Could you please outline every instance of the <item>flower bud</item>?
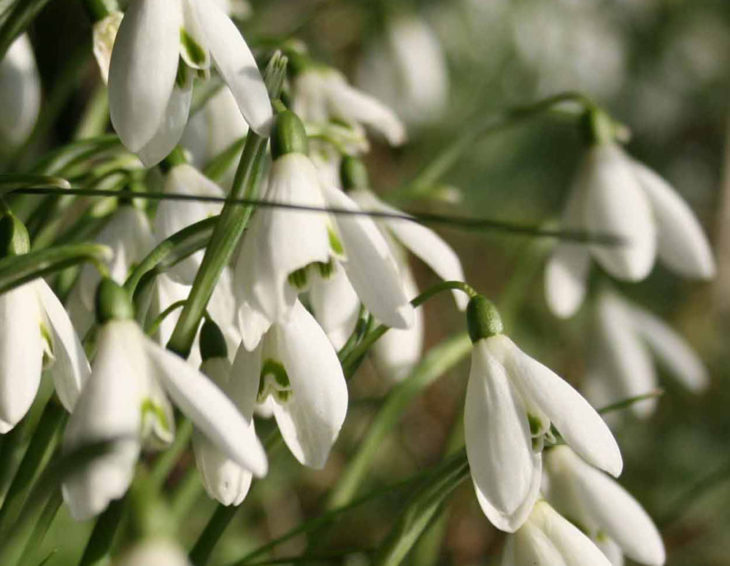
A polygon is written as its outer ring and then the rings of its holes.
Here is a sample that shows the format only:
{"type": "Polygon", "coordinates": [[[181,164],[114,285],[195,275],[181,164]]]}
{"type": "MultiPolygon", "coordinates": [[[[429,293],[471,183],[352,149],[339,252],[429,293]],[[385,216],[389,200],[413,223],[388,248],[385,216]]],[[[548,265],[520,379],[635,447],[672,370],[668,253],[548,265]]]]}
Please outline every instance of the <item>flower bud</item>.
{"type": "Polygon", "coordinates": [[[30,240],[28,232],[26,228],[20,220],[13,213],[8,213],[0,218],[0,257],[4,257],[20,255],[27,253],[30,249],[30,240]]]}
{"type": "Polygon", "coordinates": [[[308,142],[306,133],[303,124],[297,115],[291,111],[285,110],[276,116],[274,127],[271,136],[271,148],[272,156],[274,160],[289,153],[299,153],[304,155],[308,155],[308,142]]]}
{"type": "Polygon", "coordinates": [[[344,156],[340,166],[340,176],[343,189],[346,191],[353,189],[367,189],[369,186],[369,181],[367,169],[364,163],[359,158],[351,156],[344,156]]]}
{"type": "Polygon", "coordinates": [[[468,333],[473,343],[486,338],[501,334],[503,331],[503,326],[500,315],[493,303],[481,295],[477,295],[469,301],[466,312],[468,333]]]}
{"type": "Polygon", "coordinates": [[[112,320],[129,320],[134,319],[134,308],[126,290],[109,278],[103,278],[97,288],[95,301],[97,322],[102,325],[112,320]]]}

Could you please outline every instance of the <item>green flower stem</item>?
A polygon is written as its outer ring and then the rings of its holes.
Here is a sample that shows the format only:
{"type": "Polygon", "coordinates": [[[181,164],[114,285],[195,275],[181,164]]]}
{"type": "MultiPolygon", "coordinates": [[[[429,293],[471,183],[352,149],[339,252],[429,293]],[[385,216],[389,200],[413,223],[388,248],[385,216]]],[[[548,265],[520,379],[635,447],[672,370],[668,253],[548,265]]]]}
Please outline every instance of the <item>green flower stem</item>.
{"type": "Polygon", "coordinates": [[[607,414],[612,412],[629,408],[636,403],[646,400],[656,398],[661,396],[664,394],[664,390],[660,389],[656,389],[646,393],[621,400],[598,409],[597,412],[602,415],[607,414]]]}
{"type": "Polygon", "coordinates": [[[81,140],[96,137],[102,135],[106,129],[109,119],[109,108],[107,88],[105,84],[99,83],[94,89],[74,132],[73,137],[74,140],[81,140]]]}
{"type": "Polygon", "coordinates": [[[399,517],[395,525],[380,547],[372,564],[376,566],[397,566],[401,564],[424,531],[439,514],[447,497],[465,480],[469,477],[469,467],[465,451],[462,450],[445,461],[423,484],[416,492],[399,517]]]}
{"type": "Polygon", "coordinates": [[[180,481],[174,488],[170,497],[170,502],[171,512],[176,524],[183,522],[188,516],[188,514],[197,500],[204,492],[204,488],[200,479],[196,466],[191,465],[186,471],[183,477],[180,481]]]}
{"type": "Polygon", "coordinates": [[[209,559],[217,543],[223,535],[226,528],[229,524],[238,510],[238,506],[232,505],[228,506],[218,505],[211,518],[192,549],[189,554],[189,559],[194,566],[204,566],[209,559]]]}
{"type": "Polygon", "coordinates": [[[380,450],[384,439],[395,426],[406,408],[416,396],[436,379],[464,359],[473,347],[465,332],[448,339],[431,349],[409,376],[392,389],[370,426],[364,439],[359,443],[357,452],[350,460],[345,470],[330,493],[326,508],[331,509],[348,504],[352,500],[368,473],[373,459],[380,450]]]}
{"type": "Polygon", "coordinates": [[[424,197],[438,182],[479,139],[502,131],[515,126],[546,112],[561,103],[571,101],[581,104],[585,109],[595,108],[596,104],[583,94],[578,92],[566,92],[554,95],[529,105],[515,107],[476,123],[474,127],[461,131],[456,139],[426,165],[410,184],[388,194],[388,200],[395,202],[424,197]]]}
{"type": "Polygon", "coordinates": [[[164,319],[171,314],[176,310],[184,306],[186,300],[180,300],[173,303],[161,312],[145,329],[145,333],[150,336],[157,332],[164,319]]]}
{"type": "MultiPolygon", "coordinates": [[[[342,362],[346,377],[351,377],[359,365],[365,355],[375,342],[383,336],[391,327],[381,324],[365,336],[365,338],[355,347],[350,352],[342,362]]],[[[444,291],[453,290],[457,290],[465,292],[471,299],[477,294],[474,289],[464,282],[456,281],[444,281],[433,286],[420,294],[411,301],[412,306],[417,308],[434,296],[444,291]]]]}
{"type": "Polygon", "coordinates": [[[81,566],[106,566],[108,563],[108,554],[113,542],[118,526],[121,521],[125,511],[126,505],[126,498],[112,501],[104,512],[100,515],[95,524],[86,547],[78,565],[81,566]]]}
{"type": "Polygon", "coordinates": [[[133,297],[141,293],[141,289],[154,279],[157,273],[165,270],[197,251],[204,248],[210,239],[218,219],[217,215],[200,221],[177,232],[161,242],[136,266],[125,282],[124,287],[133,297]]]}
{"type": "Polygon", "coordinates": [[[164,451],[157,459],[149,475],[148,481],[153,488],[161,489],[165,481],[183,453],[187,448],[193,433],[193,423],[184,417],[179,424],[175,433],[175,438],[171,446],[164,451]]]}
{"type": "Polygon", "coordinates": [[[221,180],[223,176],[233,164],[235,157],[240,154],[245,144],[245,138],[233,143],[208,163],[203,171],[204,175],[212,180],[217,182],[221,180]]]}
{"type": "MultiPolygon", "coordinates": [[[[189,353],[209,299],[224,267],[228,264],[253,210],[252,206],[241,206],[228,202],[224,206],[214,229],[199,270],[196,275],[190,294],[167,346],[171,350],[186,358],[189,353]]],[[[249,131],[230,193],[232,199],[256,197],[265,159],[267,139],[249,131]]],[[[277,53],[272,58],[265,74],[265,79],[272,100],[278,98],[286,68],[286,58],[277,53]]]]}
{"type": "Polygon", "coordinates": [[[0,511],[0,536],[7,531],[9,522],[14,521],[20,513],[29,491],[47,464],[60,438],[60,435],[68,416],[64,409],[53,401],[49,401],[46,406],[39,422],[31,438],[29,446],[11,483],[0,511]]]}
{"type": "Polygon", "coordinates": [[[25,283],[83,262],[91,262],[102,274],[106,274],[107,269],[104,260],[108,252],[108,247],[96,244],[74,244],[33,251],[26,254],[3,258],[0,262],[0,293],[4,293],[25,283]]]}

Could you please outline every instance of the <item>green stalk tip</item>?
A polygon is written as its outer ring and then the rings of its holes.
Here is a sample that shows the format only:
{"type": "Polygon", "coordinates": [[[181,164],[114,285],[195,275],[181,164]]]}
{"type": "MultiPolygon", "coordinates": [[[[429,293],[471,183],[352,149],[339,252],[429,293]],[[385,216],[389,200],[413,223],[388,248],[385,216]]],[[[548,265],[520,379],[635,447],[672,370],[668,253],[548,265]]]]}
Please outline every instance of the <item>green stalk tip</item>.
{"type": "Polygon", "coordinates": [[[120,286],[112,280],[108,278],[103,278],[97,288],[95,306],[96,304],[96,316],[97,322],[101,325],[113,320],[127,320],[134,319],[134,309],[128,293],[120,286]]]}
{"type": "Polygon", "coordinates": [[[491,337],[503,333],[503,326],[501,318],[494,304],[482,295],[476,295],[469,301],[466,312],[467,323],[467,327],[472,343],[476,343],[478,340],[491,337]]]}

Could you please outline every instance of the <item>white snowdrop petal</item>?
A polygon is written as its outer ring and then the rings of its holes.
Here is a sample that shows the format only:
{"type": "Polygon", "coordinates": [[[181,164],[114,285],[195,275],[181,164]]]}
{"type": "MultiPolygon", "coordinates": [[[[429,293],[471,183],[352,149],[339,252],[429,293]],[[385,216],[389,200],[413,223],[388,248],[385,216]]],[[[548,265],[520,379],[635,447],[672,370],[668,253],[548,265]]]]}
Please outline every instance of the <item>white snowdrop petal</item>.
{"type": "Polygon", "coordinates": [[[620,475],[622,468],[622,457],[618,446],[610,430],[600,416],[576,390],[552,371],[523,352],[506,336],[500,335],[488,339],[492,344],[497,345],[505,352],[505,367],[510,377],[522,394],[530,399],[531,403],[540,408],[560,432],[567,444],[592,464],[616,476],[620,475]]]}
{"type": "MultiPolygon", "coordinates": [[[[378,371],[388,379],[394,381],[399,381],[408,377],[422,356],[424,329],[424,318],[423,309],[417,307],[414,311],[414,318],[413,325],[407,329],[389,329],[374,345],[372,351],[375,364],[378,371]]],[[[418,293],[411,270],[406,264],[401,264],[400,270],[407,296],[414,298],[418,293]]]]}
{"type": "MultiPolygon", "coordinates": [[[[371,218],[361,215],[344,215],[337,215],[335,219],[345,252],[346,258],[343,264],[348,277],[365,307],[380,321],[391,327],[398,328],[409,328],[413,320],[413,309],[404,290],[396,262],[385,239],[371,218]]],[[[333,207],[355,211],[359,209],[355,203],[340,190],[330,187],[324,187],[324,194],[328,204],[333,207]]]]}
{"type": "Polygon", "coordinates": [[[540,456],[533,453],[527,417],[510,383],[504,367],[490,354],[483,339],[474,345],[466,396],[464,420],[467,455],[475,488],[482,508],[490,521],[499,529],[514,532],[528,516],[523,512],[525,501],[538,495],[532,490],[535,471],[540,469],[541,463],[540,456]]]}
{"type": "Polygon", "coordinates": [[[652,566],[662,566],[665,560],[665,550],[660,534],[650,517],[638,502],[622,487],[614,480],[588,464],[567,448],[559,456],[570,469],[572,481],[586,513],[599,525],[600,529],[620,546],[626,556],[640,563],[652,566]]]}
{"type": "MultiPolygon", "coordinates": [[[[443,281],[463,281],[465,277],[459,258],[451,247],[438,235],[433,231],[419,223],[407,220],[391,219],[385,218],[380,221],[393,235],[399,242],[431,268],[443,281]]],[[[367,191],[359,189],[352,193],[352,198],[364,209],[403,215],[401,211],[384,203],[367,191]]],[[[462,291],[454,291],[454,298],[460,310],[464,310],[468,302],[468,298],[462,291]]]]}
{"type": "Polygon", "coordinates": [[[268,135],[271,125],[273,114],[267,90],[252,53],[235,25],[225,13],[213,2],[206,0],[198,10],[199,19],[213,62],[234,96],[240,110],[252,130],[261,135],[268,135]]]}
{"type": "Polygon", "coordinates": [[[91,375],[80,395],[65,431],[63,449],[67,454],[88,444],[106,441],[113,442],[110,449],[64,479],[62,493],[73,517],[78,520],[85,520],[102,512],[112,500],[122,497],[131,483],[140,449],[140,436],[142,421],[142,404],[149,394],[149,372],[141,342],[141,332],[134,321],[113,321],[101,327],[98,337],[98,348],[91,375]]]}
{"type": "Polygon", "coordinates": [[[635,305],[627,305],[633,325],[640,336],[648,345],[652,351],[679,382],[691,391],[700,392],[707,388],[710,380],[707,370],[702,361],[689,345],[687,341],[662,320],[646,310],[635,305]]]}
{"type": "Polygon", "coordinates": [[[27,34],[23,33],[16,38],[8,49],[4,58],[0,63],[0,138],[7,144],[14,146],[21,144],[30,135],[39,115],[41,100],[41,84],[31,44],[27,34]]]}
{"type": "Polygon", "coordinates": [[[715,262],[710,245],[699,222],[687,204],[671,186],[657,173],[637,161],[632,161],[633,170],[650,201],[658,231],[658,256],[670,268],[683,276],[705,279],[713,278],[716,270],[715,262]]]}
{"type": "Polygon", "coordinates": [[[210,380],[176,355],[162,348],[153,341],[145,339],[144,347],[157,378],[175,403],[191,420],[209,440],[235,462],[249,470],[259,478],[267,473],[267,460],[262,445],[249,425],[230,399],[210,380]]]}
{"type": "MultiPolygon", "coordinates": [[[[156,213],[154,224],[154,231],[158,241],[162,241],[173,234],[195,223],[220,213],[223,204],[215,202],[163,200],[159,203],[156,213]]],[[[163,189],[164,193],[175,193],[194,196],[215,197],[220,198],[225,196],[225,192],[215,183],[206,177],[191,165],[183,163],[174,167],[168,172],[163,189]]],[[[204,252],[200,250],[173,267],[167,272],[182,283],[191,284],[200,265],[204,252]]]]}
{"type": "Polygon", "coordinates": [[[162,124],[174,86],[178,69],[180,30],[182,23],[182,13],[180,0],[132,0],[126,11],[115,40],[109,71],[109,104],[112,124],[125,146],[133,152],[137,152],[149,143],[162,124]]]}
{"type": "Polygon", "coordinates": [[[168,100],[168,104],[158,128],[149,140],[135,152],[146,167],[152,167],[164,159],[174,148],[180,140],[188,118],[192,97],[192,83],[184,88],[175,87],[168,100]]]}
{"type": "MultiPolygon", "coordinates": [[[[316,262],[327,263],[331,253],[326,213],[290,210],[279,208],[262,208],[257,211],[251,221],[250,228],[244,236],[236,263],[235,271],[236,291],[239,302],[262,314],[271,321],[285,321],[288,317],[298,294],[288,281],[290,273],[316,262]]],[[[325,204],[320,188],[316,170],[308,158],[301,154],[292,153],[282,156],[274,162],[270,176],[269,188],[264,198],[268,201],[322,208],[325,204]]]]}
{"type": "Polygon", "coordinates": [[[53,378],[57,395],[64,406],[71,413],[82,388],[89,376],[91,370],[82,345],[65,309],[51,289],[42,279],[34,283],[52,334],[54,362],[50,372],[53,378]]]}
{"type": "Polygon", "coordinates": [[[569,318],[576,312],[582,303],[587,289],[587,279],[590,266],[590,253],[586,247],[569,243],[559,243],[555,249],[548,261],[545,272],[545,294],[547,303],[552,313],[561,318],[569,318]]]}
{"type": "Polygon", "coordinates": [[[400,145],[406,142],[407,136],[405,126],[393,111],[384,104],[371,96],[350,86],[342,76],[334,75],[327,78],[331,85],[328,98],[331,113],[334,117],[366,125],[383,135],[391,145],[400,145]]]}
{"type": "Polygon", "coordinates": [[[34,400],[40,384],[44,346],[41,331],[42,316],[39,306],[39,302],[33,282],[0,294],[0,363],[0,434],[7,433],[24,417],[34,400]]]}
{"type": "MultiPolygon", "coordinates": [[[[360,310],[360,301],[341,265],[336,265],[332,274],[327,279],[319,278],[312,283],[309,295],[313,313],[335,348],[339,350],[346,342],[355,328],[360,310]]],[[[388,335],[391,331],[378,341],[376,345],[388,335]]]]}
{"type": "MultiPolygon", "coordinates": [[[[546,503],[542,501],[537,503],[530,521],[534,521],[537,526],[549,539],[554,548],[560,553],[566,566],[611,566],[609,561],[590,539],[571,523],[560,515],[546,503]]],[[[551,566],[549,562],[539,562],[540,565],[551,566]]]]}
{"type": "Polygon", "coordinates": [[[577,182],[584,192],[584,225],[587,230],[617,237],[623,240],[623,245],[612,245],[594,244],[591,248],[594,255],[601,265],[613,276],[623,280],[638,281],[647,276],[653,266],[656,250],[656,229],[648,198],[634,175],[630,159],[619,147],[613,144],[603,144],[590,149],[585,157],[577,182]]]}
{"type": "Polygon", "coordinates": [[[284,404],[274,404],[274,414],[287,446],[301,463],[314,468],[323,468],[345,418],[348,404],[348,392],[344,376],[336,353],[322,329],[301,304],[296,302],[289,322],[275,327],[273,331],[277,333],[276,344],[291,385],[291,396],[284,404]]]}
{"type": "MultiPolygon", "coordinates": [[[[648,393],[657,388],[657,380],[653,362],[645,345],[636,331],[626,303],[619,296],[612,292],[602,292],[597,302],[597,339],[594,345],[597,358],[594,363],[603,367],[603,377],[615,382],[618,397],[611,400],[611,403],[648,393]]],[[[631,409],[638,417],[645,417],[652,413],[657,401],[653,399],[634,404],[631,409]]]]}

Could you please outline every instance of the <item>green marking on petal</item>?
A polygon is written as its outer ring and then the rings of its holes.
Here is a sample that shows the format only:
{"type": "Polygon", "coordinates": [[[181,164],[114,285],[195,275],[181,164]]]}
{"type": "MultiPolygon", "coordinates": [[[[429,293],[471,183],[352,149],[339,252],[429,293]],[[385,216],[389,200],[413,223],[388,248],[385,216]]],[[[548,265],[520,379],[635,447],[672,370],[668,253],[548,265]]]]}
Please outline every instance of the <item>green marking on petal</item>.
{"type": "Polygon", "coordinates": [[[290,398],[292,393],[289,379],[285,368],[280,362],[270,359],[266,359],[263,363],[257,398],[258,403],[264,402],[269,395],[273,395],[276,400],[281,403],[285,402],[290,398]]]}
{"type": "Polygon", "coordinates": [[[338,236],[332,227],[328,225],[328,233],[329,243],[330,247],[335,255],[340,256],[345,256],[344,248],[338,236]]]}
{"type": "Polygon", "coordinates": [[[143,426],[148,422],[149,417],[159,423],[165,432],[171,434],[172,430],[166,414],[162,407],[149,398],[145,398],[141,408],[142,414],[143,430],[147,427],[143,426]]]}
{"type": "Polygon", "coordinates": [[[184,28],[180,28],[180,42],[191,64],[198,66],[205,66],[207,59],[207,52],[184,28]]]}
{"type": "Polygon", "coordinates": [[[288,282],[294,287],[299,290],[304,290],[307,284],[308,279],[307,272],[307,267],[303,267],[289,274],[288,278],[288,282]]]}

